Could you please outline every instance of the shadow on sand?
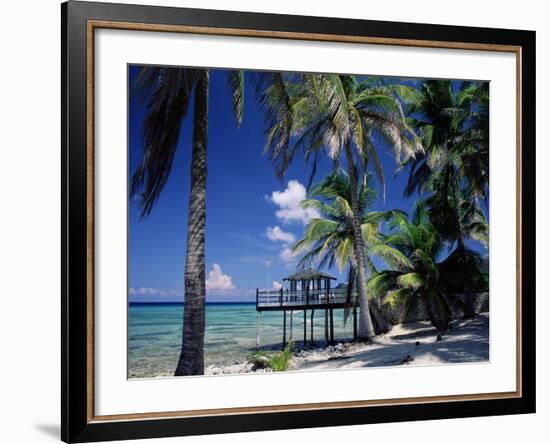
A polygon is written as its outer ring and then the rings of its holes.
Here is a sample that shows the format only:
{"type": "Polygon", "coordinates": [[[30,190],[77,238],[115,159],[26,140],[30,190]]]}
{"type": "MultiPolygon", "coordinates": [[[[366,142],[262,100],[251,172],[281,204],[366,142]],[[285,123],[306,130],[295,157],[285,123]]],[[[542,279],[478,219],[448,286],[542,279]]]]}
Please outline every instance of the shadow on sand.
{"type": "MultiPolygon", "coordinates": [[[[489,314],[481,314],[472,320],[464,321],[454,321],[451,330],[444,334],[441,341],[436,340],[437,330],[426,322],[406,324],[401,325],[397,334],[392,335],[391,332],[385,337],[374,339],[372,345],[358,352],[350,352],[336,359],[331,359],[330,369],[390,366],[408,364],[433,365],[451,363],[465,363],[489,361],[489,314]]],[[[300,369],[313,369],[319,365],[322,365],[321,361],[311,361],[302,365],[300,369]]]]}

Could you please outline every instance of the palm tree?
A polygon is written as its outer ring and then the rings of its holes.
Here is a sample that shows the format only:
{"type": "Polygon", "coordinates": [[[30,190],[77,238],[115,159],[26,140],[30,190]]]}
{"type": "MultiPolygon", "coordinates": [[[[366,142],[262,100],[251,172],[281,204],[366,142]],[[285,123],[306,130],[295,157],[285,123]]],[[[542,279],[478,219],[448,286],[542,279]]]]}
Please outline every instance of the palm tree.
{"type": "Polygon", "coordinates": [[[441,80],[424,81],[421,91],[421,99],[408,107],[409,112],[414,118],[408,119],[421,135],[425,151],[418,156],[409,159],[410,173],[405,195],[409,196],[416,192],[429,194],[428,205],[432,209],[431,214],[437,217],[431,220],[444,238],[451,243],[457,241],[463,242],[465,236],[484,242],[488,236],[485,216],[479,205],[480,198],[486,200],[489,175],[488,152],[488,86],[486,82],[462,82],[458,90],[454,93],[451,81],[441,80]],[[479,222],[474,231],[466,229],[468,220],[479,222]]]}
{"type": "MultiPolygon", "coordinates": [[[[430,194],[427,203],[430,210],[432,224],[451,248],[456,248],[455,255],[468,255],[465,245],[467,239],[478,240],[486,249],[488,245],[488,225],[485,215],[480,206],[480,200],[487,202],[489,174],[489,151],[488,82],[463,82],[453,90],[452,82],[444,80],[425,81],[421,90],[421,100],[409,107],[410,114],[415,116],[411,123],[422,136],[426,150],[424,154],[409,160],[410,168],[409,181],[404,194],[409,195],[416,191],[430,194]]],[[[463,287],[465,298],[464,317],[471,317],[475,315],[470,282],[465,281],[463,287]]]]}
{"type": "MultiPolygon", "coordinates": [[[[353,214],[351,206],[351,185],[348,177],[343,171],[337,171],[327,177],[310,191],[311,198],[302,203],[303,208],[313,208],[319,212],[320,217],[313,219],[307,224],[303,238],[297,241],[293,247],[293,252],[303,254],[298,266],[303,267],[313,262],[318,262],[318,266],[332,268],[335,264],[341,273],[349,266],[349,287],[353,285],[354,278],[357,274],[357,260],[354,247],[353,214]]],[[[368,247],[380,242],[380,225],[399,210],[383,211],[368,211],[376,198],[376,193],[371,184],[369,175],[359,189],[359,210],[361,214],[361,228],[364,244],[368,247]]],[[[376,302],[371,298],[370,310],[373,317],[375,331],[388,331],[392,326],[378,309],[376,302]]],[[[369,255],[365,255],[367,265],[372,274],[376,272],[375,266],[369,255]]]]}
{"type": "Polygon", "coordinates": [[[425,201],[418,201],[413,216],[410,221],[403,214],[396,214],[388,225],[392,231],[385,238],[384,242],[370,247],[369,252],[377,255],[385,260],[390,267],[377,273],[368,281],[368,288],[371,294],[382,298],[383,302],[391,306],[404,305],[406,316],[410,316],[420,305],[424,308],[432,324],[440,331],[448,331],[451,318],[450,302],[461,306],[460,301],[451,291],[458,280],[475,281],[479,276],[479,265],[482,259],[477,252],[465,248],[462,252],[455,251],[442,262],[437,261],[444,248],[444,243],[431,221],[427,206],[425,201]]]}
{"type": "Polygon", "coordinates": [[[281,178],[297,152],[302,151],[306,160],[312,160],[311,182],[316,171],[317,162],[324,148],[337,167],[341,157],[345,157],[350,183],[350,197],[354,243],[353,248],[357,263],[358,287],[360,310],[358,335],[362,340],[374,336],[366,289],[366,263],[361,226],[361,214],[358,185],[365,180],[367,168],[371,166],[383,183],[383,171],[374,145],[377,138],[385,138],[394,150],[395,157],[403,162],[420,150],[421,146],[416,134],[407,126],[400,101],[395,97],[398,93],[405,97],[414,93],[405,86],[384,86],[375,78],[359,81],[355,76],[315,74],[288,75],[286,79],[280,73],[277,78],[269,79],[269,84],[261,88],[260,100],[268,115],[265,150],[276,166],[277,173],[281,178]]]}
{"type": "MultiPolygon", "coordinates": [[[[204,374],[205,293],[205,235],[208,122],[209,72],[204,69],[153,67],[143,67],[136,78],[131,99],[142,98],[147,99],[147,112],[143,126],[143,155],[132,179],[131,194],[140,196],[141,218],[148,216],[159,197],[170,175],[183,121],[187,116],[190,103],[193,97],[193,122],[191,156],[190,186],[184,284],[185,297],[181,351],[175,372],[175,376],[204,374]]],[[[242,119],[242,75],[238,72],[230,72],[230,84],[234,86],[233,101],[238,125],[242,119]]]]}
{"type": "Polygon", "coordinates": [[[467,195],[476,198],[488,199],[489,170],[489,82],[465,82],[458,93],[458,104],[464,116],[464,123],[461,134],[456,137],[455,144],[461,155],[460,170],[462,176],[467,180],[467,195]]]}

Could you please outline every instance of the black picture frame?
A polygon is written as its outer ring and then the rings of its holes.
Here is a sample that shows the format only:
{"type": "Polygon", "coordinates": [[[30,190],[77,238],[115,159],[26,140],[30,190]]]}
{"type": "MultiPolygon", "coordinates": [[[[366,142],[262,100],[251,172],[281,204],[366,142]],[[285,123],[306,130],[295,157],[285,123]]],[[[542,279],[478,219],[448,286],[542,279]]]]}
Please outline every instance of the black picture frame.
{"type": "Polygon", "coordinates": [[[62,141],[62,312],[61,439],[66,442],[82,442],[299,428],[514,414],[535,413],[535,31],[526,31],[297,16],[70,1],[61,5],[62,39],[62,123],[61,127],[62,141]],[[395,404],[358,407],[339,407],[314,410],[278,411],[183,417],[97,421],[90,417],[89,376],[92,371],[88,358],[88,345],[93,329],[87,298],[89,287],[88,224],[89,212],[87,172],[89,165],[87,158],[89,112],[87,106],[87,25],[89,20],[238,29],[339,36],[364,36],[383,39],[404,39],[418,41],[457,42],[490,45],[511,45],[521,49],[521,113],[530,117],[521,119],[520,134],[521,145],[519,202],[521,207],[521,278],[520,359],[521,395],[511,398],[395,404]]]}

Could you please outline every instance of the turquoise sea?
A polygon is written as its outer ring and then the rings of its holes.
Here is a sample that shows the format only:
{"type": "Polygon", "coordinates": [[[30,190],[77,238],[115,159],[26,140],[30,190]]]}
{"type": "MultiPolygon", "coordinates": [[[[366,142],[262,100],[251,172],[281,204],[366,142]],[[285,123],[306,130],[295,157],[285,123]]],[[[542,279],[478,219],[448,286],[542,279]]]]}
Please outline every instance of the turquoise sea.
{"type": "MultiPolygon", "coordinates": [[[[168,376],[173,374],[180,353],[183,311],[183,303],[131,303],[129,307],[128,339],[128,378],[141,377],[168,376]]],[[[255,350],[256,338],[256,314],[255,303],[208,303],[206,309],[205,365],[228,365],[244,360],[255,350]]],[[[282,341],[282,312],[263,312],[261,316],[261,332],[260,349],[279,349],[282,341]]],[[[348,339],[352,337],[352,322],[351,317],[344,326],[343,310],[334,310],[335,340],[348,339]]],[[[293,337],[299,346],[303,339],[303,312],[295,312],[293,319],[293,337]]],[[[314,340],[324,341],[324,311],[316,311],[314,318],[314,340]]],[[[310,332],[310,312],[308,312],[307,321],[308,341],[310,332]]],[[[290,321],[287,317],[287,328],[290,321]]]]}

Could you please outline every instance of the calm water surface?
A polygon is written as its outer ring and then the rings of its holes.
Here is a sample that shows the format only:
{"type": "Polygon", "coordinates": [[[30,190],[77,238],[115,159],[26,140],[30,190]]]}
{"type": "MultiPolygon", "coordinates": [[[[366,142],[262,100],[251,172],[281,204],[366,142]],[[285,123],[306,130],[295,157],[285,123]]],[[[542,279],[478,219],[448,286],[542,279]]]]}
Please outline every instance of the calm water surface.
{"type": "MultiPolygon", "coordinates": [[[[128,350],[128,377],[138,377],[167,376],[172,375],[178,360],[181,343],[183,304],[130,304],[128,332],[129,339],[128,350]]],[[[206,308],[205,365],[225,365],[244,360],[255,350],[256,336],[256,312],[254,303],[209,303],[206,308]]],[[[279,348],[282,340],[282,312],[263,312],[261,316],[261,348],[279,348]]],[[[343,310],[334,310],[335,339],[343,339],[352,337],[352,323],[350,318],[344,326],[343,310]]],[[[314,317],[314,338],[321,341],[324,337],[324,311],[317,310],[314,317]]],[[[293,320],[293,336],[296,341],[303,341],[303,312],[295,312],[293,320]]],[[[310,318],[310,312],[308,312],[307,325],[309,340],[310,318]]],[[[287,317],[287,327],[290,322],[287,317]]]]}

